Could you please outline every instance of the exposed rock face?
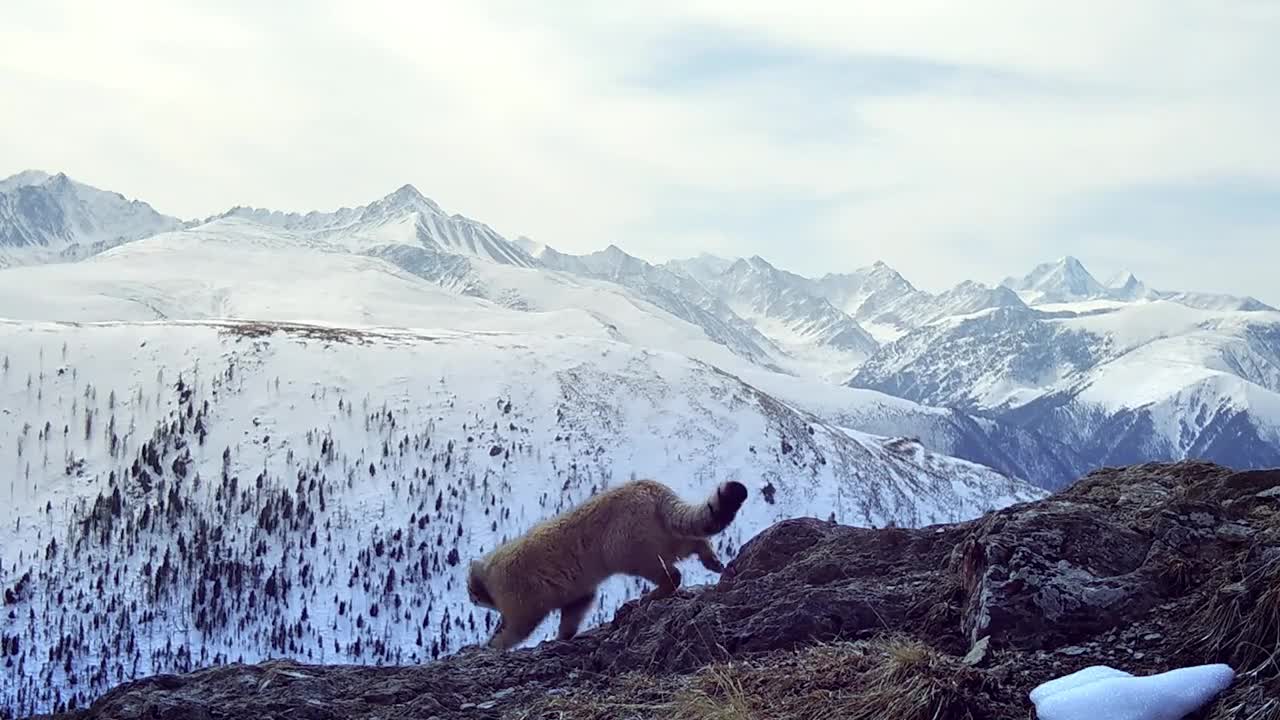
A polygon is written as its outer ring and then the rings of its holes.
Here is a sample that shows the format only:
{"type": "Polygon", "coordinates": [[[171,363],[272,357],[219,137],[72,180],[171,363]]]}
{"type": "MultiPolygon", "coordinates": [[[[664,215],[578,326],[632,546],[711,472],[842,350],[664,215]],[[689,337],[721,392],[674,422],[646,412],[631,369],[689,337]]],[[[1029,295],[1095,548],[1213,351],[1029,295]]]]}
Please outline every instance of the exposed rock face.
{"type": "Polygon", "coordinates": [[[896,689],[939,717],[1027,718],[1032,710],[1026,694],[1034,685],[1093,664],[1108,664],[1138,675],[1211,662],[1229,662],[1242,677],[1201,718],[1268,718],[1280,716],[1280,670],[1267,658],[1277,651],[1280,605],[1280,471],[1238,473],[1207,463],[1181,463],[1102,470],[1046,500],[1014,506],[967,523],[918,529],[863,530],[803,517],[778,523],[744,545],[715,587],[687,589],[664,601],[626,604],[611,622],[567,642],[551,642],[505,655],[473,647],[429,666],[398,668],[304,666],[290,663],[218,667],[182,676],[163,676],[119,686],[76,718],[312,718],[699,717],[697,699],[728,703],[732,693],[708,688],[709,679],[736,672],[738,698],[760,718],[787,717],[783,703],[753,678],[785,675],[789,694],[821,686],[823,702],[837,704],[874,696],[879,703],[897,702],[896,689]],[[885,633],[912,639],[905,645],[875,645],[885,633]],[[876,675],[875,688],[857,678],[876,675]]]}

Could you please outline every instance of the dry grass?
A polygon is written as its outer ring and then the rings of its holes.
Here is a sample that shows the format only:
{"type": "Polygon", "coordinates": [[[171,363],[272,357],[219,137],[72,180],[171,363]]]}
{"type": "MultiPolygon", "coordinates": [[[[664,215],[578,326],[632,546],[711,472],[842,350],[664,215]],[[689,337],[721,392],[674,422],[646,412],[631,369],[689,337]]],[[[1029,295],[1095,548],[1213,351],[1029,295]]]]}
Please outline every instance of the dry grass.
{"type": "Polygon", "coordinates": [[[1194,561],[1181,556],[1173,556],[1160,567],[1160,580],[1169,592],[1180,594],[1197,585],[1197,580],[1199,576],[1199,569],[1194,561]]]}
{"type": "Polygon", "coordinates": [[[1268,684],[1238,684],[1214,704],[1212,712],[1208,715],[1207,720],[1280,720],[1280,677],[1268,684]]]}
{"type": "Polygon", "coordinates": [[[1264,506],[1260,506],[1254,513],[1261,516],[1260,521],[1263,537],[1267,540],[1273,543],[1280,541],[1280,509],[1264,506]]]}
{"type": "Polygon", "coordinates": [[[1280,676],[1280,559],[1275,559],[1246,574],[1238,581],[1225,583],[1216,589],[1201,611],[1191,617],[1188,624],[1192,644],[1204,655],[1229,663],[1241,673],[1256,673],[1262,678],[1280,676]]]}
{"type": "Polygon", "coordinates": [[[717,663],[686,679],[635,676],[617,680],[601,691],[548,698],[524,716],[531,719],[595,720],[637,718],[665,718],[672,720],[823,720],[834,718],[853,720],[957,720],[984,716],[975,707],[975,693],[982,687],[983,674],[915,640],[892,636],[869,642],[825,644],[755,660],[717,663]]]}

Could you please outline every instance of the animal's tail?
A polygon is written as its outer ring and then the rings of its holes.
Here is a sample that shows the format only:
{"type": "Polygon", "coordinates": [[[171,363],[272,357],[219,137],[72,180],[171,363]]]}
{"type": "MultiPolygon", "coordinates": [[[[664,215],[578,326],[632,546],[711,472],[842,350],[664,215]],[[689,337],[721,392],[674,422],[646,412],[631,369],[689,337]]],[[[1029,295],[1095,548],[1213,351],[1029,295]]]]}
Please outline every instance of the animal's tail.
{"type": "Polygon", "coordinates": [[[735,481],[728,481],[718,486],[715,492],[702,504],[688,503],[672,496],[665,505],[664,514],[667,524],[676,535],[687,537],[705,537],[717,534],[729,526],[748,496],[748,491],[742,483],[735,481]]]}

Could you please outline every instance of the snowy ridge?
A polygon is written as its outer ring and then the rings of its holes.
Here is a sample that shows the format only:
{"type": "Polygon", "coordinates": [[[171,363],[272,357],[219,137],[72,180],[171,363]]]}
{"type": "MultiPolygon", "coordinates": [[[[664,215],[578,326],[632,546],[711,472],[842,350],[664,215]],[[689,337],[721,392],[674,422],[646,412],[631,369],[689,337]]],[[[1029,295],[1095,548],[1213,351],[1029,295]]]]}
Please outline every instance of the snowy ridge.
{"type": "Polygon", "coordinates": [[[721,299],[737,315],[745,319],[789,354],[794,361],[785,366],[800,374],[833,380],[843,376],[875,352],[878,343],[856,320],[809,291],[810,280],[774,267],[758,255],[748,259],[738,259],[715,275],[714,268],[723,266],[710,257],[698,262],[669,265],[688,273],[690,277],[721,299]]]}
{"type": "Polygon", "coordinates": [[[920,403],[962,408],[1044,435],[1056,437],[1077,448],[1095,465],[1146,461],[1151,458],[1201,457],[1244,468],[1280,464],[1280,313],[1263,311],[1214,312],[1164,300],[1079,313],[1005,309],[936,323],[904,336],[858,370],[849,384],[907,397],[920,403]]]}
{"type": "MultiPolygon", "coordinates": [[[[469,605],[463,583],[466,559],[633,472],[662,479],[693,500],[730,477],[747,483],[752,495],[736,522],[716,542],[727,557],[746,539],[778,519],[810,514],[858,524],[914,526],[969,517],[1045,493],[976,465],[934,455],[913,442],[872,437],[825,423],[707,364],[608,341],[537,334],[333,327],[229,322],[0,323],[0,460],[11,470],[0,499],[15,511],[0,530],[0,586],[5,593],[10,670],[0,676],[0,709],[18,715],[86,702],[122,679],[216,663],[284,656],[319,662],[420,662],[485,638],[495,618],[469,605]]],[[[588,624],[593,626],[642,589],[640,582],[607,582],[588,624]]],[[[715,579],[690,564],[687,585],[715,579]]],[[[552,619],[530,640],[537,643],[555,629],[552,619]]]]}
{"type": "Polygon", "coordinates": [[[378,201],[354,208],[343,208],[331,213],[311,212],[302,214],[238,207],[208,220],[239,218],[313,237],[322,242],[342,246],[352,252],[369,252],[377,248],[399,245],[415,246],[507,264],[528,267],[538,264],[528,253],[484,224],[456,214],[449,216],[433,201],[425,197],[411,185],[405,185],[378,201]]]}
{"type": "Polygon", "coordinates": [[[1052,262],[1039,265],[1023,278],[1007,278],[1000,284],[1014,291],[1029,305],[1039,306],[1076,303],[1092,300],[1109,300],[1121,303],[1166,300],[1199,309],[1214,310],[1267,311],[1276,309],[1252,297],[1221,294],[1180,291],[1161,291],[1150,288],[1130,271],[1120,271],[1103,284],[1097,281],[1078,259],[1067,256],[1052,262]]]}
{"type": "Polygon", "coordinates": [[[180,220],[159,214],[148,204],[76,182],[61,173],[53,175],[38,170],[27,170],[0,181],[0,267],[45,262],[76,260],[121,243],[179,227],[180,220]]]}
{"type": "Polygon", "coordinates": [[[545,267],[620,284],[675,316],[702,328],[711,340],[724,345],[740,357],[773,370],[780,370],[777,364],[786,353],[755,327],[740,317],[725,303],[692,278],[649,263],[626,253],[613,245],[600,252],[579,256],[564,254],[544,245],[538,249],[537,257],[545,267]]]}

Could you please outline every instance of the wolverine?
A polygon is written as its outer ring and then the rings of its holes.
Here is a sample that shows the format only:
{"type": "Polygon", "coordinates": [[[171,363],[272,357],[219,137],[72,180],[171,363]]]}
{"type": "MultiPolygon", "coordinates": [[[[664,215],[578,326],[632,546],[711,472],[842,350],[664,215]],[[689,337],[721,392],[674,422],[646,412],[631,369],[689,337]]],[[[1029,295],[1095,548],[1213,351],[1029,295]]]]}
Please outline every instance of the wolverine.
{"type": "Polygon", "coordinates": [[[470,562],[467,585],[471,602],[500,613],[499,625],[487,645],[505,651],[525,640],[550,612],[560,611],[558,639],[567,640],[575,636],[595,596],[598,585],[617,573],[646,579],[657,586],[641,599],[652,600],[672,596],[682,581],[675,562],[695,555],[706,569],[720,574],[724,568],[707,538],[728,528],[748,496],[746,486],[736,481],[723,482],[703,504],[685,502],[663,483],[646,479],[632,480],[596,495],[575,508],[537,524],[522,536],[504,543],[481,559],[470,562]]]}

